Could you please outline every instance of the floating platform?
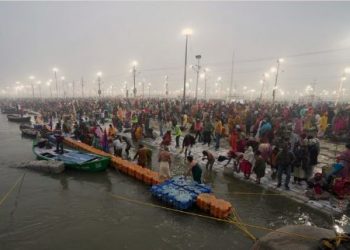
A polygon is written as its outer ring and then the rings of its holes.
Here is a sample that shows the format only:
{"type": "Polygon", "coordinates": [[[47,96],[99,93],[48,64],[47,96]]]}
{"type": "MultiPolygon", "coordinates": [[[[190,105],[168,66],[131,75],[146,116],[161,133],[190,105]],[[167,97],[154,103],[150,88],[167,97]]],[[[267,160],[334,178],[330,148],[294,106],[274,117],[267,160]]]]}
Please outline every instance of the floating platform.
{"type": "Polygon", "coordinates": [[[71,138],[65,137],[64,139],[64,143],[73,148],[82,150],[110,158],[110,162],[111,166],[123,173],[124,173],[148,185],[152,185],[151,190],[152,194],[158,197],[166,203],[171,204],[178,209],[184,210],[189,209],[192,205],[196,204],[200,209],[214,217],[223,219],[228,217],[232,212],[232,206],[230,202],[220,199],[218,199],[211,193],[208,200],[208,196],[211,191],[210,187],[191,182],[185,181],[183,177],[175,177],[161,184],[160,178],[158,173],[149,169],[144,168],[133,162],[128,161],[110,154],[81,142],[75,140],[71,138]]]}
{"type": "Polygon", "coordinates": [[[151,186],[151,191],[152,195],[158,199],[180,210],[190,209],[196,202],[198,195],[205,193],[211,193],[211,188],[203,184],[199,184],[196,182],[190,180],[186,180],[183,176],[177,176],[160,184],[151,186]]]}
{"type": "Polygon", "coordinates": [[[35,160],[33,161],[25,162],[15,166],[15,167],[20,168],[25,168],[37,171],[39,171],[47,173],[57,174],[62,173],[65,169],[64,163],[59,161],[51,161],[39,160],[35,160]]]}

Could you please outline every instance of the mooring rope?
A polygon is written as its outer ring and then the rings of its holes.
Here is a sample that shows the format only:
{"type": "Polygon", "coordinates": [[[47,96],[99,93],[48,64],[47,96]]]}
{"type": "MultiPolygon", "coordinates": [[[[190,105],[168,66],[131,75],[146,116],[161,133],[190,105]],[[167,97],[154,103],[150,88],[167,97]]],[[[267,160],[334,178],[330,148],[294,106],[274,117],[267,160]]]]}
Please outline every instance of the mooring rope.
{"type": "MultiPolygon", "coordinates": [[[[231,219],[221,219],[205,215],[180,210],[158,205],[152,203],[135,200],[127,197],[111,193],[110,195],[114,198],[119,200],[123,200],[132,203],[145,206],[151,207],[158,208],[174,212],[184,214],[198,217],[217,221],[226,223],[234,225],[238,227],[239,226],[247,227],[265,231],[273,232],[287,235],[307,240],[314,241],[319,241],[319,239],[317,238],[312,237],[296,233],[283,231],[269,228],[262,226],[244,223],[235,221],[231,219]]],[[[249,236],[249,238],[255,241],[256,239],[253,235],[253,237],[249,236]]],[[[248,235],[247,231],[243,231],[247,234],[248,235]]]]}
{"type": "Polygon", "coordinates": [[[0,206],[5,202],[8,197],[13,191],[16,187],[21,181],[24,178],[25,174],[25,172],[22,176],[17,179],[17,180],[7,193],[1,198],[0,202],[0,206]]]}

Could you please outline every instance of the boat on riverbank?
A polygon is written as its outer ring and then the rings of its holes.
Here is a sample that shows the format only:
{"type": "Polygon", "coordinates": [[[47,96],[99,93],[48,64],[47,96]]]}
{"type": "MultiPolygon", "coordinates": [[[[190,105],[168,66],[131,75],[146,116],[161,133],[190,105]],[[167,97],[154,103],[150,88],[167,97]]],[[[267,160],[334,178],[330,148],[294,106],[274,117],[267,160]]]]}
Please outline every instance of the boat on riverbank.
{"type": "Polygon", "coordinates": [[[106,170],[109,164],[110,159],[106,157],[74,150],[64,149],[63,154],[57,153],[53,144],[52,144],[47,141],[44,144],[41,140],[39,143],[33,142],[33,152],[39,160],[60,161],[64,162],[66,167],[72,169],[84,171],[89,172],[100,172],[106,170]],[[47,148],[46,145],[50,145],[47,148]]]}
{"type": "Polygon", "coordinates": [[[4,114],[17,114],[19,113],[17,109],[18,108],[7,106],[3,106],[5,107],[1,107],[1,113],[4,114]]]}
{"type": "Polygon", "coordinates": [[[22,136],[25,137],[32,138],[36,138],[38,134],[38,131],[33,128],[24,128],[22,129],[21,130],[22,136]]]}
{"type": "Polygon", "coordinates": [[[8,121],[22,123],[29,123],[31,119],[31,117],[29,116],[23,116],[16,114],[8,114],[7,117],[8,121]]]}

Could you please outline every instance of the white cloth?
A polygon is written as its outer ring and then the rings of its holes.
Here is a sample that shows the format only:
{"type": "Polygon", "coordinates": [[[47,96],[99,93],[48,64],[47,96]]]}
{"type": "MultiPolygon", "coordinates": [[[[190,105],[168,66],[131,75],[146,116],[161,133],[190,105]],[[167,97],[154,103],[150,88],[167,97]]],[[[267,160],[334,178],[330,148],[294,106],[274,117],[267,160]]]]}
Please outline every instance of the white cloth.
{"type": "Polygon", "coordinates": [[[254,159],[255,161],[253,149],[250,145],[246,151],[245,151],[243,155],[243,159],[247,160],[248,161],[253,165],[254,165],[254,159]]]}
{"type": "Polygon", "coordinates": [[[160,178],[162,179],[166,179],[170,178],[170,170],[169,163],[167,162],[162,161],[161,163],[160,161],[159,174],[160,178]]]}
{"type": "Polygon", "coordinates": [[[115,148],[120,149],[124,146],[123,145],[119,139],[117,139],[113,141],[113,144],[115,148]]]}

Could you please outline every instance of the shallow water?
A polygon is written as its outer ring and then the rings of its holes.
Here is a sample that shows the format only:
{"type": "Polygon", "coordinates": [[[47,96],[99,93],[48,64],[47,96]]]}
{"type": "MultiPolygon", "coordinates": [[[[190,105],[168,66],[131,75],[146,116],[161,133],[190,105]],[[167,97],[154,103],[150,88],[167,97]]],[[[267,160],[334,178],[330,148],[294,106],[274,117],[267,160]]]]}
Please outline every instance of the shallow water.
{"type": "MultiPolygon", "coordinates": [[[[50,175],[11,167],[20,162],[34,159],[31,149],[32,141],[21,137],[18,124],[8,122],[5,115],[0,115],[1,164],[0,169],[0,197],[2,197],[21,176],[25,174],[23,181],[11,194],[0,207],[0,250],[15,249],[182,249],[186,248],[203,249],[249,249],[252,244],[251,240],[234,226],[215,221],[136,204],[113,198],[110,193],[153,204],[161,204],[151,197],[148,187],[112,169],[102,173],[85,173],[69,171],[59,175],[50,175]]],[[[232,203],[245,223],[275,228],[289,224],[309,224],[331,228],[331,219],[327,216],[284,197],[274,196],[242,196],[230,194],[230,192],[265,192],[262,188],[223,175],[219,172],[203,173],[218,197],[228,200],[232,203]]],[[[265,235],[266,231],[251,229],[252,233],[258,237],[265,235]]],[[[174,163],[183,168],[183,160],[176,158],[174,163]]],[[[154,163],[156,167],[157,152],[153,152],[154,163]]]]}

